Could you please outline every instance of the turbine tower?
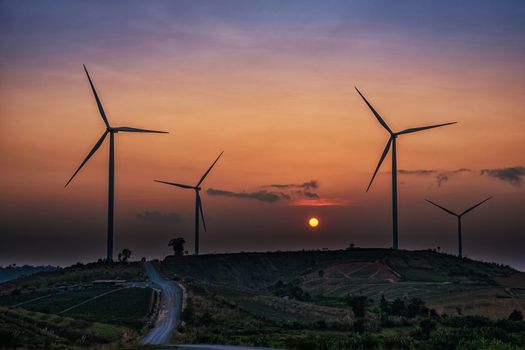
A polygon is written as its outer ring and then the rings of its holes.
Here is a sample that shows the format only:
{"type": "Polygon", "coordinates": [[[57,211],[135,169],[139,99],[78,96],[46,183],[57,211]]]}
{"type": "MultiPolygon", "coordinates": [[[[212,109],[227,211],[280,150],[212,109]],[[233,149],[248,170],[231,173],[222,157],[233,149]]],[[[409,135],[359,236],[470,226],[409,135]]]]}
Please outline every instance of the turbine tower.
{"type": "Polygon", "coordinates": [[[389,133],[390,137],[382,154],[378,164],[371,179],[366,191],[368,192],[377,173],[384,159],[392,146],[392,209],[393,231],[393,249],[398,250],[398,223],[397,200],[397,165],[396,142],[398,136],[443,126],[457,123],[455,122],[440,124],[406,129],[398,132],[392,131],[385,121],[361,93],[357,88],[355,88],[379,122],[389,133]]]}
{"type": "Polygon", "coordinates": [[[462,255],[462,229],[461,220],[462,216],[471,211],[485,202],[492,198],[493,197],[488,197],[488,198],[465,210],[461,213],[459,214],[452,211],[431,201],[427,199],[425,199],[426,201],[439,208],[448,213],[457,217],[458,239],[458,249],[459,253],[458,254],[461,259],[462,255]]]}
{"type": "Polygon", "coordinates": [[[134,128],[130,127],[112,127],[109,122],[107,117],[89,74],[84,64],[83,66],[86,74],[98,107],[101,117],[105,124],[106,129],[87,156],[64,186],[67,187],[73,179],[85,164],[96,152],[102,144],[109,133],[110,138],[109,151],[109,173],[108,196],[108,212],[107,235],[107,261],[113,261],[113,234],[114,212],[114,135],[119,132],[152,133],[166,133],[168,132],[134,128]]]}
{"type": "Polygon", "coordinates": [[[206,228],[203,211],[201,197],[200,198],[201,185],[209,173],[217,162],[224,152],[223,150],[216,159],[202,176],[198,182],[195,186],[165,181],[155,180],[153,181],[157,182],[170,185],[187,189],[193,189],[195,192],[196,203],[195,206],[195,255],[199,255],[199,213],[201,218],[204,230],[206,233],[206,228]]]}

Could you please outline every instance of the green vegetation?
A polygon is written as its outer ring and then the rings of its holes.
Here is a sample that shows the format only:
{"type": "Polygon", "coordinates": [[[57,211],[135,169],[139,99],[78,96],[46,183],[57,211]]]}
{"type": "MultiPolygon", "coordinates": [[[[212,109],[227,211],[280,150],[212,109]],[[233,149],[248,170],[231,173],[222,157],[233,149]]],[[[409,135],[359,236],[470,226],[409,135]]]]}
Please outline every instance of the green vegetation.
{"type": "MultiPolygon", "coordinates": [[[[158,264],[163,274],[182,283],[187,291],[186,307],[182,315],[184,322],[173,342],[232,344],[294,349],[436,349],[465,350],[476,349],[517,350],[525,347],[525,324],[522,311],[525,307],[525,276],[507,266],[473,261],[431,251],[401,251],[353,248],[349,250],[230,254],[171,257],[158,264]]],[[[92,284],[93,280],[107,279],[144,280],[144,272],[140,264],[120,262],[78,265],[52,272],[45,272],[0,284],[0,345],[14,347],[21,344],[29,348],[108,348],[137,346],[136,341],[144,328],[153,292],[146,288],[129,288],[107,284],[92,284]],[[11,310],[5,307],[20,304],[11,310]],[[77,304],[72,310],[59,313],[77,304]]]]}
{"type": "Polygon", "coordinates": [[[115,263],[97,262],[95,263],[83,264],[79,263],[59,270],[48,272],[43,272],[9,281],[0,284],[0,295],[9,294],[18,289],[26,291],[35,290],[39,291],[60,286],[91,282],[95,280],[102,280],[119,279],[131,281],[143,281],[145,277],[141,263],[115,263]]]}
{"type": "Polygon", "coordinates": [[[346,298],[348,306],[339,308],[324,307],[314,304],[314,301],[302,302],[291,299],[286,300],[270,295],[263,296],[253,293],[241,292],[205,286],[193,281],[186,284],[188,293],[187,306],[183,314],[184,326],[179,327],[180,334],[173,340],[183,343],[208,343],[262,346],[291,349],[419,349],[454,350],[473,349],[477,346],[482,349],[522,349],[525,345],[525,321],[494,320],[481,316],[440,316],[418,299],[403,299],[374,302],[364,297],[350,296],[346,298]]]}
{"type": "Polygon", "coordinates": [[[521,313],[514,308],[525,305],[525,295],[516,283],[524,276],[507,266],[479,262],[430,251],[413,252],[355,248],[347,251],[331,251],[252,253],[178,257],[170,257],[160,264],[164,274],[183,282],[188,292],[187,306],[182,317],[185,321],[174,341],[184,343],[225,343],[293,349],[475,349],[522,349],[525,345],[525,322],[520,320],[521,313]]]}
{"type": "Polygon", "coordinates": [[[11,348],[20,347],[34,349],[48,348],[52,349],[101,348],[108,348],[135,346],[145,325],[152,298],[152,290],[148,288],[123,287],[109,283],[91,283],[95,280],[107,279],[139,281],[145,279],[141,264],[123,262],[110,264],[106,263],[81,264],[51,272],[44,272],[0,284],[0,348],[11,348]]]}
{"type": "MultiPolygon", "coordinates": [[[[98,287],[92,287],[81,290],[72,290],[60,292],[55,292],[47,297],[28,302],[20,306],[21,307],[28,310],[45,313],[54,313],[56,314],[68,308],[101,294],[111,291],[115,287],[107,286],[100,286],[98,287]]],[[[0,298],[1,301],[4,298],[0,298]]]]}
{"type": "Polygon", "coordinates": [[[124,342],[133,337],[133,333],[129,330],[123,327],[95,322],[89,322],[70,318],[18,309],[8,309],[0,306],[0,345],[5,344],[6,347],[14,347],[23,345],[26,348],[44,349],[45,348],[71,348],[83,346],[88,346],[96,344],[106,344],[124,342]]]}
{"type": "Polygon", "coordinates": [[[107,323],[126,326],[135,330],[140,331],[144,325],[145,317],[148,313],[152,296],[152,290],[148,288],[124,288],[89,302],[65,313],[66,316],[91,321],[103,320],[107,323]]]}

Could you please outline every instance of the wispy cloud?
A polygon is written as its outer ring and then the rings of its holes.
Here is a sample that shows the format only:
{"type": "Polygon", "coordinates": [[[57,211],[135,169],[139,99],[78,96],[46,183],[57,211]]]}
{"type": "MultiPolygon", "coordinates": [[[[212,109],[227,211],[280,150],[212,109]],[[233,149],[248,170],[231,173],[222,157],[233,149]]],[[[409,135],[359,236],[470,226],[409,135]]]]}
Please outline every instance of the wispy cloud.
{"type": "Polygon", "coordinates": [[[206,193],[211,196],[222,196],[236,198],[247,199],[251,199],[269,203],[273,203],[281,200],[290,198],[287,194],[283,193],[276,192],[272,192],[264,190],[252,192],[236,192],[210,188],[206,193]]]}
{"type": "Polygon", "coordinates": [[[304,196],[310,198],[320,198],[320,197],[317,193],[306,191],[301,191],[303,192],[298,192],[300,193],[304,196]]]}
{"type": "Polygon", "coordinates": [[[439,187],[441,187],[445,182],[449,181],[450,177],[465,172],[470,172],[470,169],[465,168],[462,168],[458,169],[449,171],[445,171],[441,172],[436,175],[436,180],[439,187]]]}
{"type": "Polygon", "coordinates": [[[438,186],[441,187],[445,183],[450,180],[450,178],[458,174],[465,172],[469,172],[471,169],[463,168],[452,170],[446,170],[424,169],[418,169],[410,170],[402,169],[398,170],[399,173],[405,175],[429,176],[431,175],[435,176],[436,181],[438,186]]]}
{"type": "Polygon", "coordinates": [[[520,187],[522,183],[525,176],[525,167],[521,166],[516,166],[514,167],[510,167],[491,169],[481,169],[480,174],[483,175],[496,178],[509,183],[510,184],[517,187],[520,187]]]}
{"type": "Polygon", "coordinates": [[[410,170],[400,169],[397,171],[401,174],[410,175],[429,175],[434,174],[438,171],[436,170],[432,170],[422,169],[410,170]]]}
{"type": "Polygon", "coordinates": [[[319,186],[317,180],[311,180],[309,181],[304,183],[298,184],[274,184],[262,186],[263,187],[271,187],[280,189],[301,188],[306,190],[313,189],[317,189],[319,186]]]}
{"type": "Polygon", "coordinates": [[[246,191],[238,192],[211,188],[207,190],[207,194],[213,196],[220,196],[243,199],[251,199],[269,203],[275,203],[284,200],[291,200],[293,204],[298,200],[302,199],[315,200],[322,200],[319,194],[311,190],[319,188],[318,180],[311,180],[303,183],[273,184],[260,186],[261,189],[257,191],[247,192],[246,191]],[[274,191],[269,189],[277,189],[274,191]]]}
{"type": "Polygon", "coordinates": [[[183,220],[182,216],[174,212],[170,212],[164,213],[157,211],[144,211],[146,212],[136,214],[136,217],[141,220],[152,222],[163,223],[181,223],[183,220]]]}

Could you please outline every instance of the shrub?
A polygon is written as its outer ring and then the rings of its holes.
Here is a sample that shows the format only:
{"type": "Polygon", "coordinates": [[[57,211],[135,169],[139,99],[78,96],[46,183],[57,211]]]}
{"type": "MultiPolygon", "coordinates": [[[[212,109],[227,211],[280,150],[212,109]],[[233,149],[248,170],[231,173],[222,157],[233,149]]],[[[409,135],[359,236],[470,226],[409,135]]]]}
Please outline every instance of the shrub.
{"type": "Polygon", "coordinates": [[[523,319],[523,315],[521,311],[514,309],[510,315],[509,315],[508,319],[512,321],[522,321],[523,319]]]}
{"type": "Polygon", "coordinates": [[[348,306],[352,306],[351,307],[355,317],[359,318],[363,318],[365,315],[365,310],[368,299],[366,296],[348,296],[346,302],[348,306]]]}

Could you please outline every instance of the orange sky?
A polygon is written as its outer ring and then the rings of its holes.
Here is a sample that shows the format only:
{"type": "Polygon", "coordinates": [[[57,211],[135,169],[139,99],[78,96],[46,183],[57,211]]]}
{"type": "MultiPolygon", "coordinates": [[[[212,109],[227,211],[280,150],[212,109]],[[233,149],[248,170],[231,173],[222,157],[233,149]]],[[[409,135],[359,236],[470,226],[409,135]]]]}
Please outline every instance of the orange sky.
{"type": "MultiPolygon", "coordinates": [[[[400,175],[400,247],[425,249],[439,245],[455,253],[454,221],[421,201],[429,197],[458,210],[493,194],[494,202],[472,215],[471,231],[484,239],[476,239],[464,248],[469,255],[520,265],[523,248],[502,247],[496,252],[491,251],[491,237],[514,239],[525,230],[522,214],[525,207],[523,187],[479,174],[480,170],[524,166],[525,122],[522,99],[525,85],[523,48],[509,45],[495,50],[492,38],[470,37],[463,33],[419,34],[417,25],[409,30],[386,21],[395,28],[360,29],[358,35],[338,29],[337,9],[323,11],[318,23],[302,24],[286,17],[275,20],[276,7],[252,15],[260,21],[249,23],[218,13],[195,15],[181,25],[170,24],[160,10],[148,9],[148,15],[115,18],[123,23],[120,32],[101,35],[94,26],[82,29],[67,20],[46,32],[27,24],[34,15],[42,26],[61,19],[42,9],[23,9],[10,2],[2,4],[7,19],[1,43],[10,52],[1,56],[0,105],[0,207],[6,231],[0,239],[23,236],[43,238],[48,230],[61,240],[104,240],[107,175],[107,144],[92,158],[66,191],[63,185],[105,129],[81,66],[87,64],[111,124],[166,130],[170,135],[117,134],[116,139],[116,249],[130,245],[137,255],[161,255],[167,248],[164,240],[178,232],[192,242],[193,193],[153,183],[153,179],[194,183],[222,149],[226,152],[205,183],[205,188],[253,192],[265,185],[318,181],[320,201],[341,204],[319,208],[304,206],[304,197],[270,203],[203,195],[205,212],[210,218],[208,238],[203,238],[203,251],[345,247],[351,242],[365,246],[390,246],[390,162],[388,157],[370,193],[363,193],[388,137],[354,90],[356,84],[394,130],[451,121],[459,124],[400,137],[398,144],[398,168],[448,171],[466,167],[472,171],[453,176],[440,187],[433,176],[400,175]],[[150,210],[183,216],[182,222],[165,224],[142,222],[136,215],[150,210]],[[314,241],[304,227],[304,216],[319,215],[322,225],[314,241]],[[126,22],[133,21],[133,31],[144,35],[127,37],[126,22]],[[142,234],[152,239],[144,244],[142,234]]],[[[1,252],[0,264],[16,259],[29,260],[17,244],[1,252]]],[[[76,261],[73,253],[52,260],[58,263],[76,261]]],[[[103,254],[94,246],[86,253],[91,259],[103,254]]],[[[95,18],[89,11],[86,20],[95,18]]]]}

